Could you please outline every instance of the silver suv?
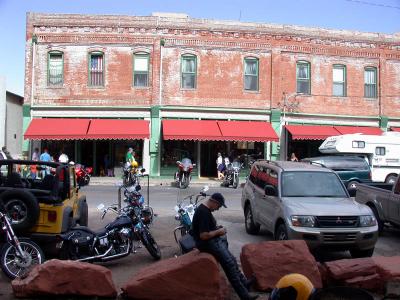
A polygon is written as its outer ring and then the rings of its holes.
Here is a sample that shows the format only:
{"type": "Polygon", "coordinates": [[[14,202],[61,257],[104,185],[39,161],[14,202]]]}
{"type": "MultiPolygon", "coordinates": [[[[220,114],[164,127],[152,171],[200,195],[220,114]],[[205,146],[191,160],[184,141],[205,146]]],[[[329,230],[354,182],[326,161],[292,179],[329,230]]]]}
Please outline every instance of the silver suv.
{"type": "Polygon", "coordinates": [[[263,160],[254,162],[249,177],[243,189],[241,202],[245,217],[245,226],[248,234],[258,234],[261,225],[265,226],[268,231],[272,232],[276,240],[299,239],[305,240],[311,249],[326,247],[331,250],[350,250],[352,257],[367,257],[372,256],[378,236],[378,226],[372,211],[368,206],[357,203],[350,196],[337,174],[326,168],[305,163],[280,161],[267,161],[263,160]]]}

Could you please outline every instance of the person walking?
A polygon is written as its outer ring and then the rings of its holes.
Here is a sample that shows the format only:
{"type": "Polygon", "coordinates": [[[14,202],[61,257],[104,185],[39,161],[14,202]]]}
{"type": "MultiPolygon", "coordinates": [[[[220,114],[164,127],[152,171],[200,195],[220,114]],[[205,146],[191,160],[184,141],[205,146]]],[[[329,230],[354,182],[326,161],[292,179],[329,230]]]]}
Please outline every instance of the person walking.
{"type": "Polygon", "coordinates": [[[241,300],[250,300],[258,298],[258,295],[249,292],[249,286],[255,279],[247,279],[240,270],[236,259],[228,249],[228,243],[226,235],[227,231],[223,226],[217,226],[217,222],[211,213],[222,207],[226,207],[223,195],[219,193],[214,193],[203,203],[198,206],[193,217],[192,226],[193,236],[197,248],[202,252],[206,252],[214,256],[221,265],[229,281],[241,300]]]}
{"type": "Polygon", "coordinates": [[[34,161],[38,161],[39,159],[39,149],[37,148],[35,148],[33,153],[32,154],[31,160],[32,159],[34,161]]]}
{"type": "Polygon", "coordinates": [[[291,154],[291,156],[290,161],[297,162],[299,161],[294,152],[291,154]]]}
{"type": "Polygon", "coordinates": [[[217,169],[217,178],[218,180],[222,180],[223,178],[223,174],[222,172],[224,168],[223,163],[223,158],[220,152],[218,152],[217,161],[216,159],[217,169]]]}
{"type": "MultiPolygon", "coordinates": [[[[39,160],[42,161],[48,162],[52,160],[47,148],[44,148],[43,151],[44,152],[40,155],[39,160]]],[[[42,172],[42,176],[44,179],[45,175],[46,175],[50,173],[49,171],[49,167],[48,166],[44,166],[43,165],[44,169],[42,172]]]]}
{"type": "Polygon", "coordinates": [[[60,151],[60,155],[59,156],[58,161],[62,163],[66,163],[64,164],[68,163],[69,159],[67,155],[64,153],[62,152],[64,151],[60,151]]]}

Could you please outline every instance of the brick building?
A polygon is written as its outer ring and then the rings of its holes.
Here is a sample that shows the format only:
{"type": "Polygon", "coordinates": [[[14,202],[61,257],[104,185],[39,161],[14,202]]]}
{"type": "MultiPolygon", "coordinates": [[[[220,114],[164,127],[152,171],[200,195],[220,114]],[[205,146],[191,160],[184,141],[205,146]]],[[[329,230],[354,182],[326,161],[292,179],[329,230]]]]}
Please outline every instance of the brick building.
{"type": "Polygon", "coordinates": [[[172,174],[176,160],[188,156],[198,164],[197,174],[203,176],[216,175],[215,163],[217,151],[246,161],[249,156],[284,159],[293,151],[300,158],[316,154],[321,143],[327,136],[351,132],[379,133],[400,126],[400,35],[394,35],[280,25],[194,19],[182,14],[154,14],[150,17],[49,14],[27,13],[24,121],[25,136],[24,151],[28,152],[34,147],[47,145],[53,152],[62,149],[74,160],[94,165],[98,173],[103,166],[103,158],[107,153],[116,167],[122,160],[128,146],[134,147],[143,166],[154,176],[172,174]]]}

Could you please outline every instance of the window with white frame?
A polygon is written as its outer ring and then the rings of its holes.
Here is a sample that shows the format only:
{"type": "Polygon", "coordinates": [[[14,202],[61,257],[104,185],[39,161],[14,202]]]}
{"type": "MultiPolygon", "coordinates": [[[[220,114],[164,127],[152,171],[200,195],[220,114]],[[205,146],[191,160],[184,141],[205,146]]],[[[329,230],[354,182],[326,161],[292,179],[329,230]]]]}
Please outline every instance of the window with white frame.
{"type": "Polygon", "coordinates": [[[377,69],[374,67],[366,67],[364,71],[364,96],[367,98],[377,98],[377,69]]]}
{"type": "Polygon", "coordinates": [[[185,54],[187,55],[182,55],[181,60],[181,88],[186,89],[195,89],[196,87],[197,64],[197,59],[195,55],[191,55],[185,54]]]}
{"type": "Polygon", "coordinates": [[[298,61],[296,65],[296,69],[297,89],[297,93],[304,94],[311,94],[311,90],[310,69],[310,63],[306,61],[298,61]]]}
{"type": "Polygon", "coordinates": [[[346,95],[346,66],[342,65],[334,65],[333,68],[333,96],[345,97],[346,95]]]}
{"type": "Polygon", "coordinates": [[[380,156],[384,156],[386,152],[385,149],[385,147],[376,147],[375,150],[375,154],[380,156]]]}
{"type": "Polygon", "coordinates": [[[363,141],[352,141],[352,148],[365,148],[365,142],[363,141]]]}
{"type": "Polygon", "coordinates": [[[259,87],[259,62],[257,58],[245,58],[244,61],[244,89],[247,91],[258,91],[259,87]]]}
{"type": "Polygon", "coordinates": [[[63,84],[63,53],[58,51],[53,51],[55,52],[49,52],[48,55],[48,85],[51,86],[58,86],[63,84]]]}
{"type": "Polygon", "coordinates": [[[134,56],[134,63],[133,70],[134,68],[134,73],[133,77],[134,87],[146,87],[148,86],[149,78],[149,54],[147,53],[135,53],[134,56]]]}
{"type": "Polygon", "coordinates": [[[89,85],[92,86],[104,86],[104,54],[101,52],[91,52],[89,56],[89,85]]]}

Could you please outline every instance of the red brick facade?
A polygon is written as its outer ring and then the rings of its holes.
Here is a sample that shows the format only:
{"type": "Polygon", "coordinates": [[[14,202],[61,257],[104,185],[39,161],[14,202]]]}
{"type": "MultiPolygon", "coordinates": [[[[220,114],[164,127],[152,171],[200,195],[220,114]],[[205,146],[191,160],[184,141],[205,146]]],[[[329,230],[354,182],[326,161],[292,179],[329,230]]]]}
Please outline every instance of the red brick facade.
{"type": "Polygon", "coordinates": [[[150,106],[160,104],[160,73],[160,40],[164,40],[162,75],[162,105],[173,105],[270,109],[279,107],[284,92],[288,94],[296,91],[296,61],[305,60],[311,63],[311,96],[296,97],[299,102],[297,113],[321,114],[400,117],[400,37],[392,35],[340,31],[301,27],[200,20],[185,18],[176,19],[155,17],[101,16],[49,14],[27,14],[25,101],[29,105],[31,100],[31,77],[34,72],[34,105],[93,106],[150,106]],[[137,89],[132,86],[132,58],[135,51],[147,51],[150,55],[150,84],[148,88],[137,89]],[[105,88],[88,88],[88,53],[94,50],[105,52],[105,88]],[[47,54],[51,49],[64,52],[64,86],[50,89],[47,84],[47,54]],[[197,88],[193,90],[181,90],[180,85],[180,56],[187,53],[195,54],[197,58],[197,88]],[[244,92],[243,60],[246,56],[259,58],[259,92],[244,92]],[[342,64],[347,66],[347,97],[332,97],[332,64],[342,64]],[[378,69],[378,99],[364,99],[364,69],[367,65],[378,69]],[[35,69],[32,73],[32,55],[31,38],[37,36],[35,69]]]}

